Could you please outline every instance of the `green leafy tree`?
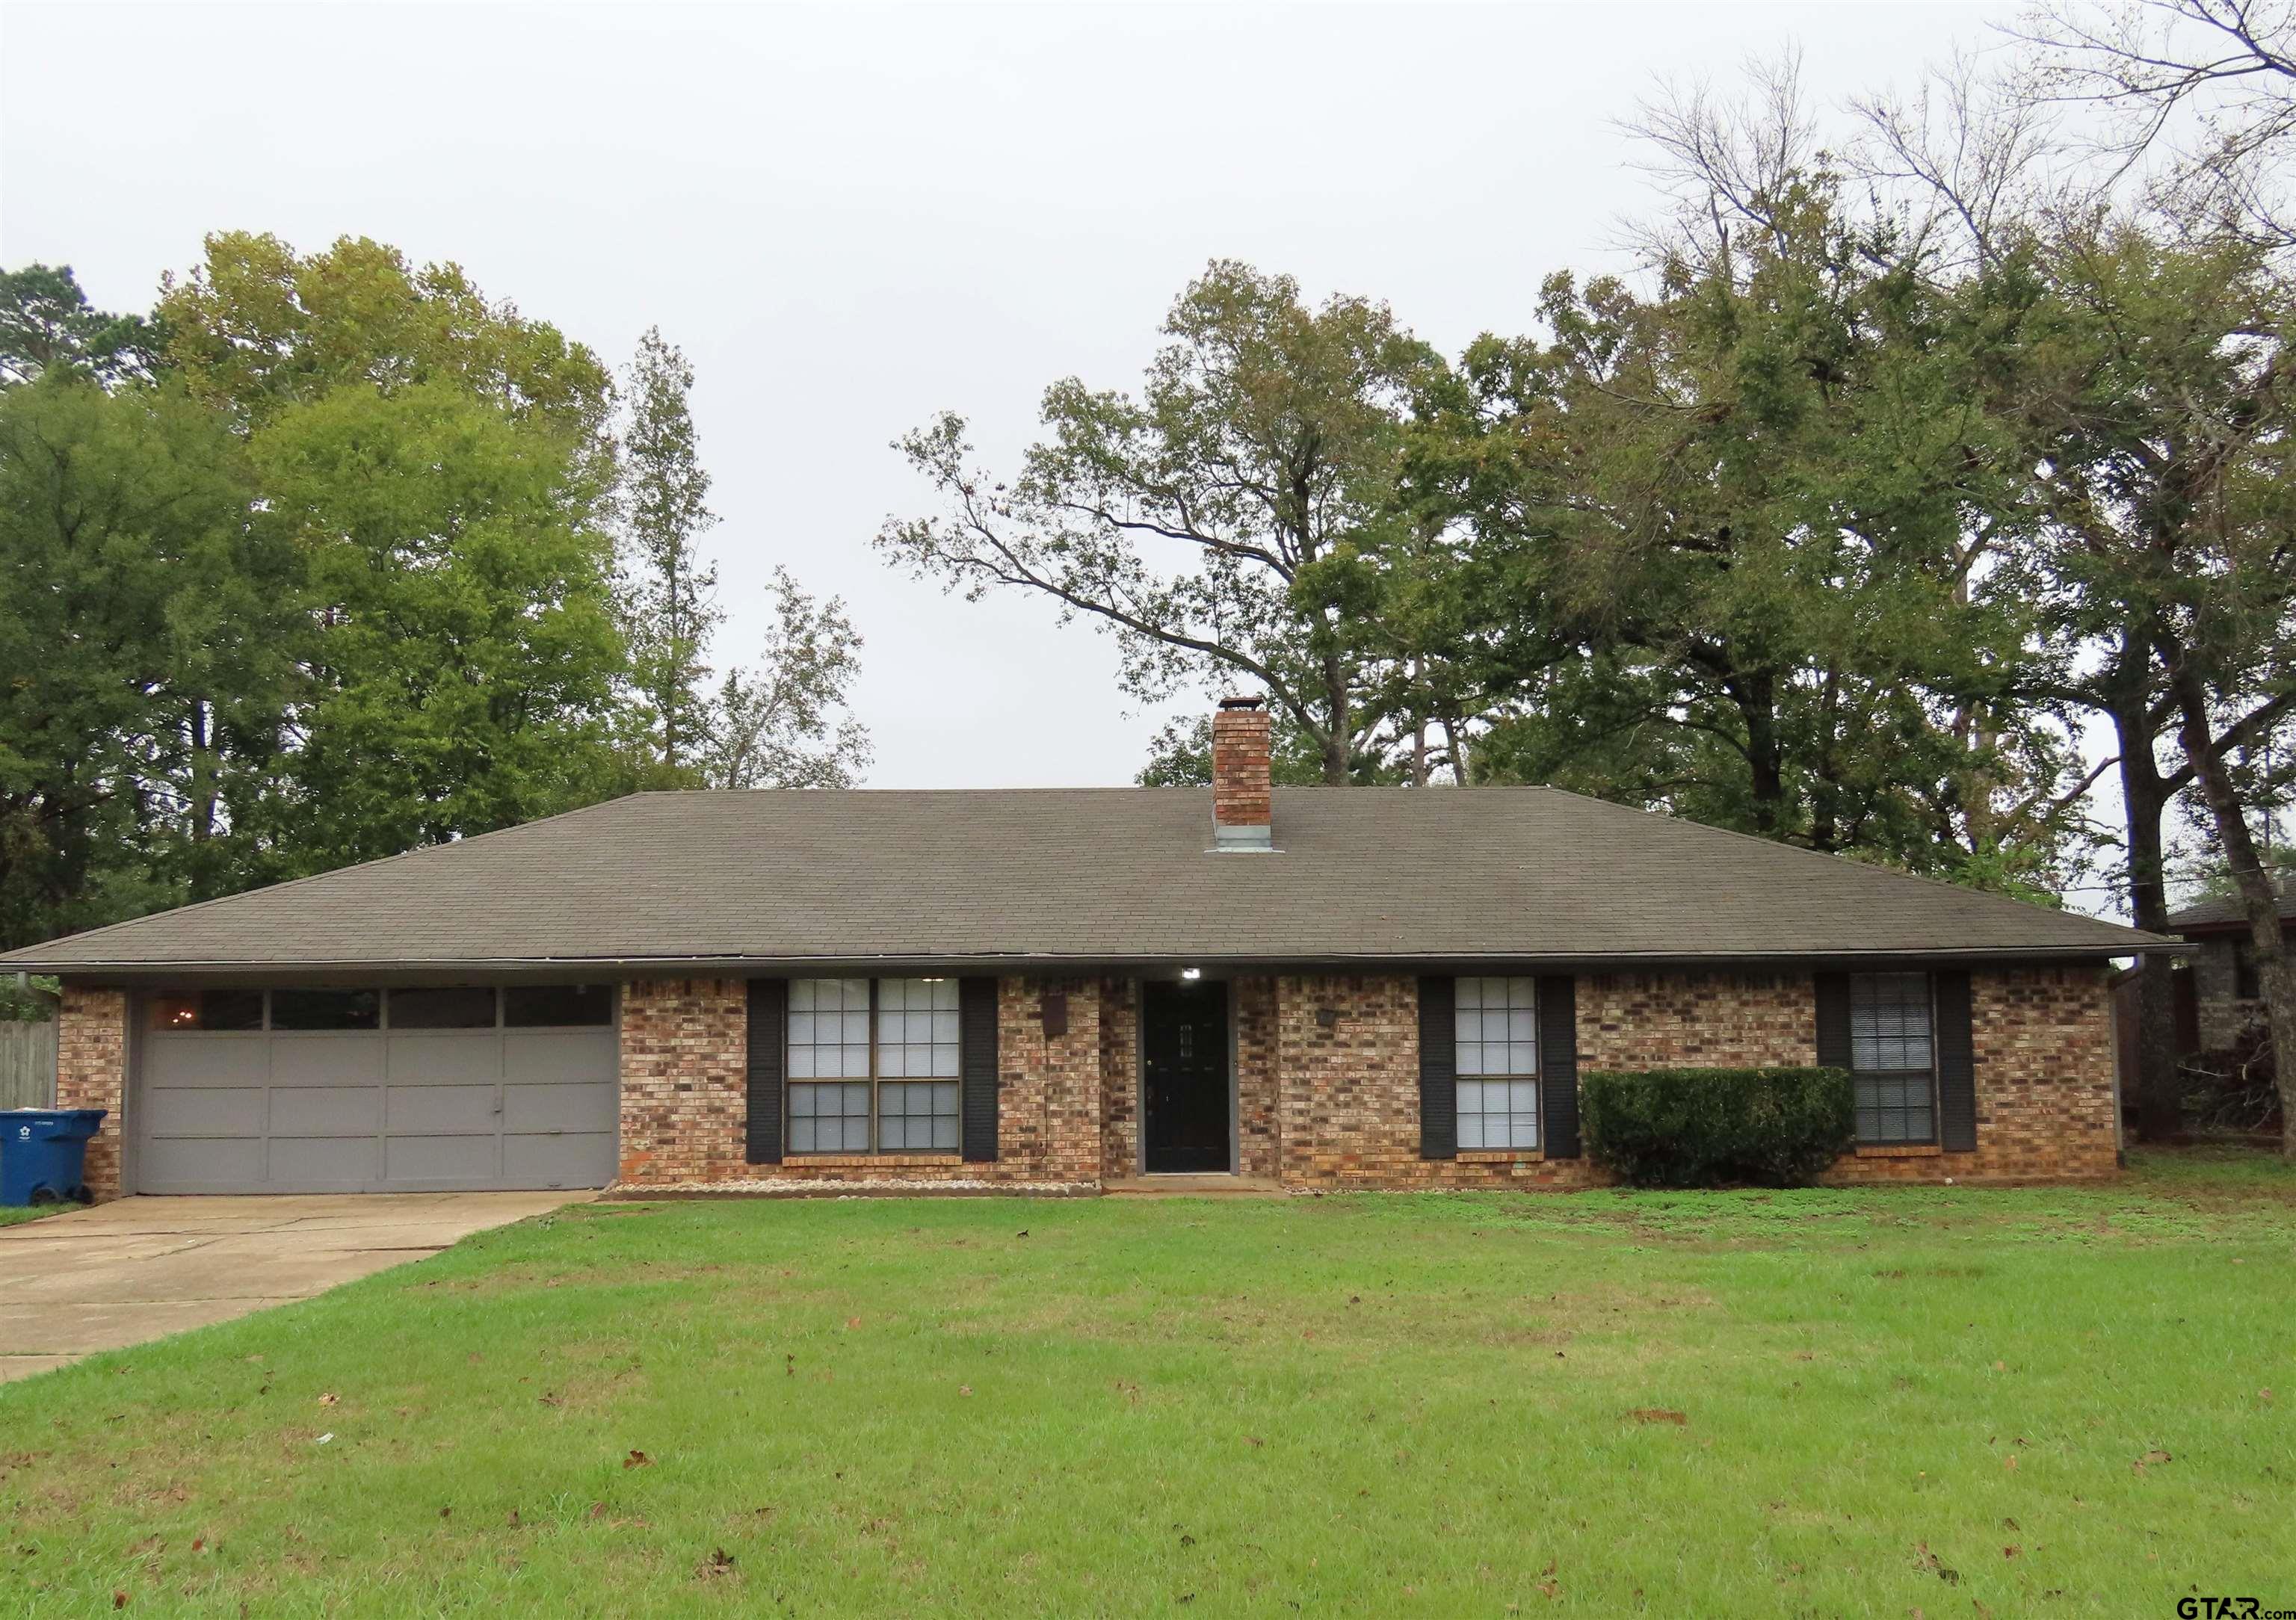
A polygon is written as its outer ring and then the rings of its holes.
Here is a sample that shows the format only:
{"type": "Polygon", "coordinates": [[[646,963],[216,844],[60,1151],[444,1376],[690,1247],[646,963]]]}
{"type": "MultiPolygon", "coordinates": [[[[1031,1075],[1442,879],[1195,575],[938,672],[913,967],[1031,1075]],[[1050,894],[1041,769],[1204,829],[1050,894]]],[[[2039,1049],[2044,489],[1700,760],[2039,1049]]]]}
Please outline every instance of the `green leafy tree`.
{"type": "MultiPolygon", "coordinates": [[[[2250,919],[2276,1051],[2296,1051],[2296,978],[2283,943],[2273,881],[2249,818],[2262,796],[2250,758],[2296,721],[2296,374],[2286,341],[2292,296],[2264,249],[2231,233],[2177,244],[2129,225],[2097,222],[2031,244],[2047,286],[2022,327],[2022,364],[2009,381],[2029,424],[2035,503],[2045,514],[2028,576],[2064,647],[2096,650],[2067,665],[2064,696],[2091,703],[2114,723],[2129,822],[2132,891],[2139,926],[2165,928],[2168,906],[2161,822],[2174,793],[2198,795],[2250,919]]],[[[2174,1128],[2164,1086],[2146,1086],[2152,1131],[2174,1128]]],[[[2282,1064],[2284,1099],[2296,1101],[2296,1065],[2282,1064]]]]}
{"type": "Polygon", "coordinates": [[[78,370],[107,384],[145,372],[151,361],[152,329],[139,317],[110,314],[92,308],[69,266],[51,267],[35,263],[15,271],[0,271],[0,389],[22,385],[60,367],[78,370]]]}
{"type": "Polygon", "coordinates": [[[264,852],[254,877],[307,872],[501,826],[607,795],[627,779],[614,737],[617,694],[627,664],[612,605],[611,374],[586,348],[482,295],[455,266],[411,266],[396,250],[358,239],[304,257],[268,235],[211,236],[201,268],[167,288],[160,306],[168,363],[193,394],[225,413],[241,435],[263,500],[256,528],[291,548],[304,577],[299,633],[289,639],[302,680],[275,723],[281,746],[271,783],[235,822],[264,852]]]}
{"type": "Polygon", "coordinates": [[[1908,271],[1890,233],[1846,217],[1829,176],[1785,172],[1774,192],[1743,200],[1750,227],[1671,258],[1646,292],[1613,279],[1552,278],[1542,299],[1550,340],[1479,340],[1426,415],[1411,484],[1423,507],[1468,528],[1447,591],[1459,605],[1431,613],[1488,693],[1478,776],[1550,780],[1767,837],[1962,879],[2045,892],[2064,831],[2062,744],[2007,702],[2029,626],[2021,603],[1993,585],[2017,475],[2011,438],[1978,405],[1974,380],[1989,351],[1984,312],[1940,296],[1908,271]]]}
{"type": "MultiPolygon", "coordinates": [[[[627,409],[622,432],[624,558],[621,602],[648,761],[668,781],[692,771],[709,732],[707,649],[725,614],[716,602],[717,569],[698,550],[699,539],[718,522],[706,503],[711,478],[701,464],[688,400],[694,374],[684,354],[651,328],[643,337],[627,382],[627,409]]],[[[752,713],[758,692],[737,681],[726,689],[752,713]]]]}
{"type": "Polygon", "coordinates": [[[0,593],[0,940],[14,945],[233,888],[245,853],[234,845],[234,812],[259,795],[291,667],[280,650],[294,632],[296,560],[250,523],[254,486],[227,423],[176,389],[141,385],[107,392],[76,367],[55,365],[38,381],[0,394],[0,544],[13,588],[0,593]]]}
{"type": "Polygon", "coordinates": [[[1041,409],[1046,437],[1029,451],[1009,486],[974,468],[963,418],[945,413],[896,445],[947,503],[942,516],[887,520],[877,542],[890,559],[974,600],[996,588],[1023,591],[1056,603],[1064,620],[1081,615],[1117,635],[1125,691],[1160,703],[1180,686],[1256,683],[1318,750],[1324,781],[1343,784],[1392,724],[1381,700],[1390,648],[1379,628],[1382,548],[1394,538],[1393,490],[1411,393],[1439,362],[1379,304],[1337,297],[1310,310],[1292,280],[1218,260],[1176,300],[1138,398],[1065,379],[1046,389],[1041,409]]]}

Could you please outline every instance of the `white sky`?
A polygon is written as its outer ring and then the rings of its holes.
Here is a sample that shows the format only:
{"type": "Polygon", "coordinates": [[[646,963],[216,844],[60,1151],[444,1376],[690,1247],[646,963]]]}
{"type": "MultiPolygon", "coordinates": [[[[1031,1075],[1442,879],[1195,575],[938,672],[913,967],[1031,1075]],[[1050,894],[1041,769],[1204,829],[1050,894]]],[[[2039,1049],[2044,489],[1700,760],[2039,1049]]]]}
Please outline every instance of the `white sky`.
{"type": "Polygon", "coordinates": [[[1162,715],[1127,712],[1106,639],[1018,596],[971,606],[888,569],[869,544],[885,514],[931,509],[888,441],[944,406],[971,417],[983,457],[1005,470],[1031,436],[1043,386],[1071,372],[1099,387],[1134,387],[1172,296],[1215,255],[1295,274],[1316,299],[1338,290],[1383,298],[1422,335],[1452,354],[1481,330],[1525,331],[1547,272],[1611,266],[1616,221],[1647,197],[1616,120],[1661,76],[1733,78],[1742,60],[1800,43],[1808,85],[1826,99],[1904,83],[1957,42],[1982,45],[2000,4],[968,7],[63,5],[0,4],[0,263],[70,263],[100,307],[147,308],[162,270],[191,266],[209,230],[273,231],[305,250],[357,233],[466,266],[480,285],[622,364],[648,323],[686,349],[700,372],[694,406],[714,488],[726,626],[719,661],[738,661],[763,622],[762,582],[783,562],[813,591],[844,595],[866,642],[857,709],[875,737],[875,787],[1103,784],[1129,781],[1162,715]]]}

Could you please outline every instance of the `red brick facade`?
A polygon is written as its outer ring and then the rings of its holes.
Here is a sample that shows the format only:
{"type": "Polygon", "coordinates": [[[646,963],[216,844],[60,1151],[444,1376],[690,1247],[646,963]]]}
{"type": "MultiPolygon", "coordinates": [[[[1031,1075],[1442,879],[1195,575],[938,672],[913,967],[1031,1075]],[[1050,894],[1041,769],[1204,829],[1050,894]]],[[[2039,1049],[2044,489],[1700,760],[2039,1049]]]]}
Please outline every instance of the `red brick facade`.
{"type": "MultiPolygon", "coordinates": [[[[624,1182],[633,1184],[880,1181],[1086,1187],[1138,1174],[1140,1150],[1138,988],[1130,979],[1004,979],[999,994],[1000,1154],[995,1164],[964,1164],[955,1156],[800,1158],[764,1167],[742,1162],[743,1008],[738,983],[631,986],[624,1002],[624,1182]],[[1064,1033],[1046,1032],[1046,994],[1063,998],[1064,1033]]],[[[1233,980],[1239,1171],[1302,1190],[1593,1186],[1608,1179],[1586,1158],[1546,1160],[1538,1153],[1463,1151],[1455,1160],[1425,1160],[1419,1153],[1417,979],[1405,976],[1291,975],[1233,980]]],[[[2110,1009],[2101,970],[2050,968],[1979,971],[1972,977],[1980,1148],[1972,1154],[1902,1149],[1847,1157],[1828,1177],[1838,1182],[2075,1178],[2109,1174],[2114,1166],[2110,1009]]],[[[1815,986],[1808,973],[1638,972],[1580,976],[1576,989],[1581,1068],[1808,1064],[1815,1060],[1815,986]]]]}
{"type": "MultiPolygon", "coordinates": [[[[635,1189],[767,1184],[944,1184],[1077,1191],[1137,1173],[1140,1143],[1138,986],[1129,979],[1007,978],[999,982],[998,1158],[968,1165],[956,1154],[805,1156],[767,1166],[746,1163],[747,984],[736,978],[638,980],[623,987],[619,1032],[621,1078],[619,1184],[635,1189]]],[[[1604,1179],[1587,1159],[1546,1161],[1535,1153],[1486,1152],[1433,1161],[1419,1157],[1417,979],[1399,975],[1247,976],[1232,982],[1239,1171],[1300,1190],[1587,1186],[1604,1179]]],[[[1829,1173],[1834,1182],[2067,1179],[2110,1175],[2116,1165],[2111,1004],[2102,967],[2038,967],[1976,971],[1971,976],[1978,1149],[1966,1154],[1909,1148],[1855,1154],[1829,1173]]],[[[1815,988],[1809,974],[1636,973],[1581,975],[1576,986],[1581,1069],[1811,1063],[1815,1059],[1815,988]]],[[[60,1011],[58,1105],[111,1110],[88,1154],[88,1183],[103,1198],[119,1190],[128,999],[120,989],[67,986],[60,1011]]]]}
{"type": "Polygon", "coordinates": [[[86,1145],[84,1174],[86,1186],[98,1200],[117,1197],[121,1190],[125,1089],[128,1038],[127,993],[120,989],[66,985],[58,1010],[56,1105],[59,1109],[102,1109],[108,1111],[97,1134],[86,1145]]]}

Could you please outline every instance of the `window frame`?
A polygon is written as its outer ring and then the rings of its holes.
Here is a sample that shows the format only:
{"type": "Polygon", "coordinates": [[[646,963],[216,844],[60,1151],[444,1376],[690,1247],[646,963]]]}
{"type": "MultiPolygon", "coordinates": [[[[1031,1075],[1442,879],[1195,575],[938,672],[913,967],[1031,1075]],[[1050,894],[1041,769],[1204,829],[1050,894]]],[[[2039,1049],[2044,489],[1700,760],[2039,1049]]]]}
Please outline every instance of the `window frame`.
{"type": "MultiPolygon", "coordinates": [[[[1848,974],[1847,1008],[1854,1112],[1859,1119],[1854,1125],[1854,1146],[1863,1149],[1926,1148],[1942,1145],[1941,1098],[1939,1072],[1939,1033],[1936,973],[1924,969],[1856,971],[1848,974]],[[1923,982],[1923,1004],[1926,1013],[1929,1062],[1926,1069],[1861,1068],[1857,1062],[1858,990],[1859,981],[1917,977],[1923,982]],[[1928,1084],[1928,1134],[1922,1136],[1866,1136],[1862,1122],[1866,1110],[1860,1100],[1858,1087],[1865,1082],[1903,1081],[1923,1076],[1928,1084]]],[[[1873,1112],[1902,1111],[1883,1109],[1878,1103],[1873,1112]]]]}
{"type": "MultiPolygon", "coordinates": [[[[784,1126],[784,1158],[800,1160],[845,1158],[957,1157],[963,1151],[964,1103],[962,1002],[958,978],[946,975],[897,975],[885,977],[867,976],[867,1075],[796,1076],[791,1057],[799,1043],[792,1038],[791,1025],[798,1011],[794,991],[800,983],[840,983],[836,978],[791,978],[783,1013],[782,1096],[784,1126]],[[882,1041],[883,986],[890,981],[949,985],[955,1006],[947,1010],[957,1018],[956,1073],[950,1076],[887,1075],[883,1072],[882,1041]],[[866,1085],[868,1104],[865,1147],[795,1148],[793,1088],[805,1085],[866,1085]],[[901,1120],[951,1118],[955,1123],[956,1141],[951,1147],[885,1146],[882,1086],[947,1085],[956,1090],[955,1107],[952,1114],[898,1114],[901,1120]]],[[[943,1009],[927,1008],[928,1018],[937,1016],[943,1009]]],[[[896,1043],[914,1047],[914,1042],[896,1043]]]]}
{"type": "MultiPolygon", "coordinates": [[[[1543,1084],[1546,1053],[1540,1020],[1540,994],[1538,976],[1518,974],[1463,975],[1453,981],[1453,1109],[1456,1151],[1470,1153],[1544,1153],[1546,1143],[1546,1121],[1543,1084]],[[1505,1010],[1511,1016],[1518,1010],[1527,1011],[1531,1022],[1531,1067],[1529,1072],[1467,1070],[1458,1054],[1467,1044],[1486,1050],[1494,1043],[1481,1039],[1480,1020],[1488,1010],[1480,986],[1491,983],[1527,986],[1529,998],[1527,1009],[1517,1009],[1510,987],[1505,1010]],[[1527,1144],[1513,1141],[1513,1123],[1521,1112],[1511,1107],[1496,1111],[1485,1107],[1470,1111],[1460,1105],[1460,1087],[1482,1084],[1530,1085],[1532,1099],[1530,1140],[1527,1144]],[[1461,1016],[1472,1010],[1478,1020],[1478,1039],[1471,1043],[1461,1037],[1461,1016]],[[1488,1142],[1488,1120],[1505,1121],[1508,1142],[1488,1142]],[[1482,1123],[1483,1141],[1468,1143],[1465,1125],[1470,1117],[1482,1123]],[[1477,1000],[1471,1010],[1464,1003],[1464,986],[1477,985],[1477,1000]]],[[[1511,1031],[1507,1040],[1497,1043],[1510,1050],[1525,1043],[1513,1039],[1511,1031]]]]}

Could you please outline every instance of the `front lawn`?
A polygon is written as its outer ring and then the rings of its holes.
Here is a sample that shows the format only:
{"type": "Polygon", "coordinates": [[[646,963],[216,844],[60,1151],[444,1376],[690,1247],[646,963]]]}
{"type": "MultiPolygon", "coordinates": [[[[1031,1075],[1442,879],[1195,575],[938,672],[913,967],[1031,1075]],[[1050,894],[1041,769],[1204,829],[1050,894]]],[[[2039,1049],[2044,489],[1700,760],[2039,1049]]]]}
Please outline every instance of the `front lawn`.
{"type": "Polygon", "coordinates": [[[25,1223],[79,1207],[77,1204],[53,1203],[36,1206],[0,1206],[0,1227],[25,1223]]]}
{"type": "Polygon", "coordinates": [[[2161,1159],[2112,1190],[1365,1197],[1232,1202],[880,1200],[590,1206],[503,1230],[311,1301],[0,1388],[0,1607],[33,1614],[770,1614],[2167,1615],[2195,1591],[2296,1607],[2296,1175],[2268,1160],[2161,1159]]]}

